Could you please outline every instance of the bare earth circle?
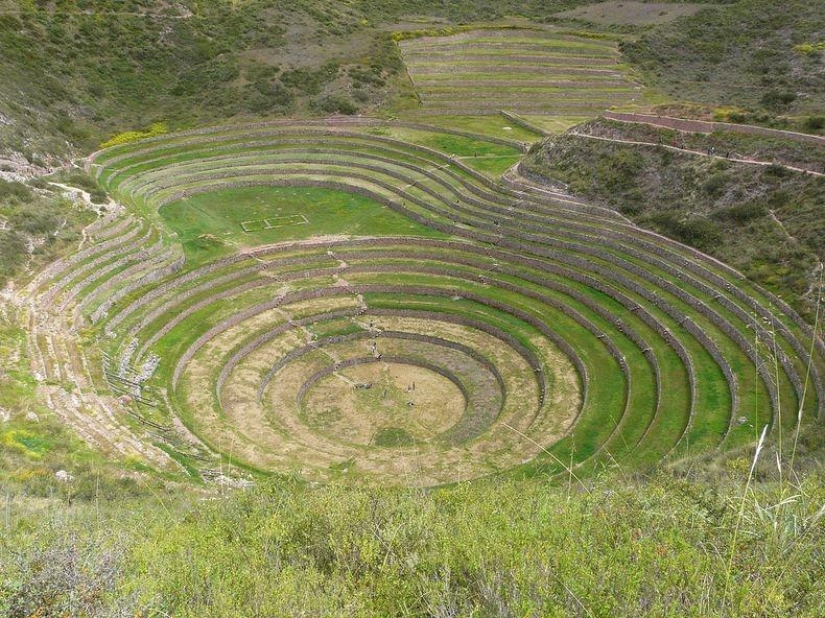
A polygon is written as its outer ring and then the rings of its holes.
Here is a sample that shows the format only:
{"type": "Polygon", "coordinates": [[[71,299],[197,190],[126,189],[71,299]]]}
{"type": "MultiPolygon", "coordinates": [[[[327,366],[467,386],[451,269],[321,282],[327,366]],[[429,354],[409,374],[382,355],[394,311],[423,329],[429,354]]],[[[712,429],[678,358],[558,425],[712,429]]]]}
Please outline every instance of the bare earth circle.
{"type": "Polygon", "coordinates": [[[381,437],[387,435],[408,436],[416,443],[425,442],[454,425],[465,411],[466,401],[458,386],[444,376],[425,368],[407,364],[379,362],[348,367],[318,381],[305,397],[302,415],[304,422],[314,430],[340,441],[363,445],[392,446],[392,443],[382,443],[381,437]]]}

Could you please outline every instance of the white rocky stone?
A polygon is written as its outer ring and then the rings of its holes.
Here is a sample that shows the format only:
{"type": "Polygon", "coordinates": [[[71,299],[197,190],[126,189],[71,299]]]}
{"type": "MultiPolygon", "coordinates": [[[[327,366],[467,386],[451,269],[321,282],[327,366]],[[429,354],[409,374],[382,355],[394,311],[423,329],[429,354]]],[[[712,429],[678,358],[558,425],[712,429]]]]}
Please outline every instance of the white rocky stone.
{"type": "Polygon", "coordinates": [[[55,474],[55,478],[59,481],[67,483],[72,481],[74,477],[65,470],[58,470],[55,474]]]}

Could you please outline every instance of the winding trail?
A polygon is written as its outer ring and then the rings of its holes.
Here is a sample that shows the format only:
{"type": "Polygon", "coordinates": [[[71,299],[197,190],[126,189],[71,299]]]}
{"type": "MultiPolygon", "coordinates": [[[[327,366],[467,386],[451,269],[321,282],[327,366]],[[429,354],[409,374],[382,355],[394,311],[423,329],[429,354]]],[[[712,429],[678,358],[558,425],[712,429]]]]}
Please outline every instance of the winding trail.
{"type": "Polygon", "coordinates": [[[567,134],[577,137],[601,141],[630,145],[635,145],[660,148],[692,155],[725,160],[740,163],[756,165],[768,167],[772,166],[776,166],[799,173],[808,174],[819,177],[825,176],[825,174],[808,168],[803,168],[772,161],[766,161],[747,158],[729,157],[713,154],[703,151],[694,150],[666,144],[654,142],[630,140],[591,135],[577,131],[571,131],[567,134]]]}

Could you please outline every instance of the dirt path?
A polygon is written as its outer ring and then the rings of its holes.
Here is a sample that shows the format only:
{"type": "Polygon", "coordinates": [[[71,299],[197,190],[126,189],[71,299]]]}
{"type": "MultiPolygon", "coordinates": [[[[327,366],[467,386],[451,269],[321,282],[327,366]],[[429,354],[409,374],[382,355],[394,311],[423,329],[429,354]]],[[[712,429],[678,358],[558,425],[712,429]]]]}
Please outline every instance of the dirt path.
{"type": "Polygon", "coordinates": [[[735,162],[769,167],[770,166],[778,166],[793,171],[820,177],[825,176],[825,173],[818,172],[810,169],[797,167],[781,163],[757,160],[747,158],[727,157],[702,151],[693,150],[670,145],[653,142],[628,140],[591,135],[572,130],[569,134],[578,137],[589,139],[622,144],[658,147],[674,151],[693,155],[725,160],[735,162]]]}
{"type": "Polygon", "coordinates": [[[612,112],[606,111],[603,115],[606,119],[633,124],[643,124],[656,127],[673,129],[685,132],[710,134],[714,131],[723,131],[735,133],[744,133],[789,139],[800,142],[815,143],[825,145],[825,137],[792,131],[774,129],[753,125],[686,119],[673,117],[644,114],[612,112]]]}
{"type": "Polygon", "coordinates": [[[773,210],[770,210],[769,213],[770,218],[775,222],[787,239],[796,242],[796,238],[791,235],[787,230],[782,222],[775,214],[773,210]]]}

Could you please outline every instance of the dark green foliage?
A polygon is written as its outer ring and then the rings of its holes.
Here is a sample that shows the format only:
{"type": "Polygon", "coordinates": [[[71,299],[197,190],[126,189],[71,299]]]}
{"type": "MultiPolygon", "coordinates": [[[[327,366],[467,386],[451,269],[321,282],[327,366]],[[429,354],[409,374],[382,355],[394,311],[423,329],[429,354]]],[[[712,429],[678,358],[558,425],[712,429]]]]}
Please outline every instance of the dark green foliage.
{"type": "Polygon", "coordinates": [[[702,218],[682,218],[676,213],[669,210],[652,215],[649,219],[655,229],[666,235],[679,241],[703,250],[711,250],[722,240],[722,233],[712,222],[702,218]]]}
{"type": "Polygon", "coordinates": [[[621,150],[601,158],[595,175],[609,192],[619,192],[631,190],[635,184],[638,174],[642,172],[644,165],[644,160],[633,151],[629,150],[621,150]]]}
{"type": "Polygon", "coordinates": [[[5,229],[0,229],[0,285],[4,285],[7,280],[11,277],[24,262],[26,257],[26,245],[24,237],[19,233],[13,230],[5,229]]]}
{"type": "Polygon", "coordinates": [[[410,446],[414,444],[415,440],[407,431],[402,428],[392,427],[386,427],[378,431],[373,438],[373,442],[376,446],[385,447],[395,447],[410,446]]]}
{"type": "Polygon", "coordinates": [[[374,45],[374,50],[372,54],[371,68],[376,72],[385,71],[392,75],[402,72],[404,69],[404,64],[398,47],[388,32],[383,35],[378,37],[374,45]]]}
{"type": "Polygon", "coordinates": [[[819,132],[825,128],[825,116],[810,116],[805,120],[804,125],[805,130],[812,132],[819,132]]]}
{"type": "Polygon", "coordinates": [[[299,92],[309,95],[314,95],[319,93],[325,85],[337,77],[339,65],[336,61],[329,61],[323,66],[316,70],[302,69],[295,69],[282,73],[280,78],[282,83],[287,87],[299,92]]]}
{"type": "Polygon", "coordinates": [[[33,209],[25,209],[13,213],[9,218],[9,222],[12,228],[18,231],[31,236],[47,236],[54,233],[60,225],[61,221],[59,217],[54,213],[47,211],[41,211],[33,209]]]}
{"type": "Polygon", "coordinates": [[[30,188],[24,184],[19,182],[11,182],[0,179],[0,201],[5,202],[27,202],[31,200],[34,195],[30,188]]]}
{"type": "Polygon", "coordinates": [[[345,96],[336,94],[324,97],[319,100],[314,100],[311,107],[325,114],[337,114],[352,115],[358,112],[358,106],[351,100],[345,96]]]}
{"type": "MultiPolygon", "coordinates": [[[[134,0],[115,3],[97,3],[85,11],[73,3],[42,6],[16,2],[23,12],[0,14],[0,92],[23,106],[16,112],[13,108],[15,124],[0,130],[11,134],[3,145],[14,145],[12,140],[34,132],[36,148],[58,153],[66,150],[64,139],[83,149],[91,150],[106,136],[161,120],[179,126],[230,117],[242,112],[254,114],[284,114],[294,109],[294,97],[316,96],[337,72],[337,64],[320,41],[299,56],[302,67],[284,71],[283,85],[258,73],[259,63],[243,55],[250,50],[264,50],[264,54],[293,58],[284,38],[284,24],[296,17],[295,5],[265,0],[240,3],[212,2],[184,2],[164,9],[134,0]],[[24,111],[28,107],[44,111],[46,122],[37,121],[24,111]]],[[[364,59],[364,71],[374,65],[398,71],[397,63],[382,33],[376,46],[376,59],[364,59]]],[[[327,16],[333,29],[346,22],[345,30],[352,30],[359,20],[332,7],[327,16]]],[[[311,13],[313,3],[300,3],[296,14],[311,13]]],[[[372,31],[363,32],[367,39],[377,35],[372,31]]]]}
{"type": "Polygon", "coordinates": [[[380,70],[373,69],[368,71],[356,67],[349,70],[348,74],[353,80],[353,85],[356,87],[360,87],[364,85],[382,86],[387,82],[381,74],[380,70]]]}
{"type": "MultiPolygon", "coordinates": [[[[80,210],[50,191],[54,189],[44,180],[34,183],[45,194],[39,195],[28,185],[16,182],[8,182],[0,179],[0,248],[0,287],[4,286],[9,279],[19,274],[22,266],[27,263],[33,270],[55,258],[77,239],[79,228],[91,220],[91,213],[80,210]]],[[[107,200],[106,194],[85,174],[78,172],[67,176],[66,181],[91,192],[92,199],[107,200]]]]}
{"type": "Polygon", "coordinates": [[[709,195],[713,197],[719,196],[724,190],[729,181],[729,177],[723,172],[719,172],[709,177],[702,185],[702,190],[709,195]]]}
{"type": "Polygon", "coordinates": [[[246,109],[254,113],[271,113],[286,114],[293,108],[294,98],[291,92],[280,83],[272,83],[264,79],[260,79],[246,86],[244,90],[243,104],[246,109]]]}
{"type": "Polygon", "coordinates": [[[727,209],[721,209],[713,215],[720,219],[727,219],[740,224],[743,224],[753,219],[757,219],[766,215],[767,211],[764,205],[757,201],[739,203],[727,209]]]}
{"type": "Polygon", "coordinates": [[[760,101],[764,107],[772,111],[784,111],[796,98],[796,93],[789,91],[770,90],[763,95],[760,101]]]}

